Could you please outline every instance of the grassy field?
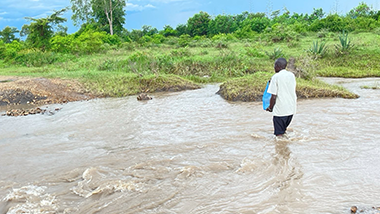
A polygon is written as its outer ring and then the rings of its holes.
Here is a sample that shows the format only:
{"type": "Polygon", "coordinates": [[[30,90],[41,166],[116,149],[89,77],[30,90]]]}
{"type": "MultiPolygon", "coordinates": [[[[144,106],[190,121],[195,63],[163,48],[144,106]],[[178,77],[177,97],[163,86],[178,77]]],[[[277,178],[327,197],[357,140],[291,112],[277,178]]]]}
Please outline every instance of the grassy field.
{"type": "Polygon", "coordinates": [[[176,90],[196,88],[205,83],[221,83],[221,95],[227,99],[232,100],[255,101],[260,97],[267,81],[274,74],[273,67],[274,59],[281,57],[288,59],[293,58],[295,62],[291,66],[297,71],[298,81],[297,92],[299,96],[304,98],[317,97],[336,97],[355,98],[356,96],[342,88],[322,83],[314,77],[320,76],[327,77],[380,77],[380,64],[377,59],[380,53],[380,35],[375,33],[351,33],[348,37],[353,45],[346,51],[338,51],[340,42],[338,33],[311,33],[286,42],[274,43],[269,39],[258,36],[256,38],[241,40],[227,36],[221,36],[216,40],[205,38],[194,40],[189,40],[186,47],[179,47],[176,38],[169,38],[161,44],[148,43],[144,44],[125,43],[117,47],[108,47],[100,53],[89,55],[73,55],[69,54],[41,53],[26,55],[22,62],[8,62],[0,61],[0,75],[10,75],[69,79],[79,79],[88,89],[107,96],[123,96],[135,94],[146,91],[151,92],[167,90],[176,90]],[[326,43],[324,56],[308,51],[316,41],[326,43]]]}

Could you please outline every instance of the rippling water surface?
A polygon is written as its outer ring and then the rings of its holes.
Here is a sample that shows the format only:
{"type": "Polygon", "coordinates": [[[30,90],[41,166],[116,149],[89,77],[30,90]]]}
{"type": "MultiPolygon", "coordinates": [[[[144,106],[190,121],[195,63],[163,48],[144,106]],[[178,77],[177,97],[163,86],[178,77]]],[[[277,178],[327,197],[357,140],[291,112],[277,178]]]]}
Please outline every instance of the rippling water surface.
{"type": "Polygon", "coordinates": [[[356,100],[339,99],[322,99],[298,100],[298,112],[290,127],[289,140],[277,140],[272,137],[272,115],[262,109],[261,103],[230,103],[217,96],[218,85],[208,85],[198,90],[170,93],[153,94],[153,100],[142,102],[137,101],[135,96],[115,99],[100,99],[53,106],[63,108],[54,115],[36,115],[24,117],[0,117],[0,213],[237,213],[349,213],[350,207],[354,205],[365,208],[380,205],[380,148],[380,90],[363,89],[359,87],[377,85],[377,79],[350,80],[344,79],[326,79],[326,81],[342,85],[361,96],[356,100]]]}

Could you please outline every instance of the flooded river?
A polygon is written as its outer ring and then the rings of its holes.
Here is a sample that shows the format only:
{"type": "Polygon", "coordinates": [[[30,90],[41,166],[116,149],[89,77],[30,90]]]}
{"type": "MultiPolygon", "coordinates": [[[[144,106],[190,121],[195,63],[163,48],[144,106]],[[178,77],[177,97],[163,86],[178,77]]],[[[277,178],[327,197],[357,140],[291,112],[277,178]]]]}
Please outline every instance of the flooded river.
{"type": "Polygon", "coordinates": [[[380,90],[363,89],[359,86],[372,86],[377,84],[378,79],[347,80],[340,79],[325,79],[339,84],[360,95],[360,99],[320,99],[298,100],[298,112],[290,126],[289,140],[277,140],[273,138],[272,115],[262,109],[261,103],[235,103],[227,102],[217,95],[218,85],[210,85],[198,90],[170,93],[153,94],[153,100],[142,102],[136,100],[136,96],[123,98],[101,99],[50,106],[63,108],[53,115],[35,115],[24,117],[0,117],[0,213],[180,213],[349,213],[352,205],[365,208],[380,205],[380,90]]]}

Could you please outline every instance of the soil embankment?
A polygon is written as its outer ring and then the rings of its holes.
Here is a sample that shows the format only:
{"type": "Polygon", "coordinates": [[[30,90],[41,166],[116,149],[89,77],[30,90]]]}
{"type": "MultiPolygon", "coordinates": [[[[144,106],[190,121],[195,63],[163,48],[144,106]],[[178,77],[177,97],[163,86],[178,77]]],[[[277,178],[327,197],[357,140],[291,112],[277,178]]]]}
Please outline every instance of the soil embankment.
{"type": "MultiPolygon", "coordinates": [[[[27,104],[39,106],[47,104],[64,103],[73,101],[88,100],[96,97],[96,96],[88,92],[78,81],[74,80],[52,79],[40,78],[0,76],[0,106],[14,106],[12,110],[17,109],[21,109],[17,106],[27,104]]],[[[31,109],[32,113],[35,110],[31,109]]]]}

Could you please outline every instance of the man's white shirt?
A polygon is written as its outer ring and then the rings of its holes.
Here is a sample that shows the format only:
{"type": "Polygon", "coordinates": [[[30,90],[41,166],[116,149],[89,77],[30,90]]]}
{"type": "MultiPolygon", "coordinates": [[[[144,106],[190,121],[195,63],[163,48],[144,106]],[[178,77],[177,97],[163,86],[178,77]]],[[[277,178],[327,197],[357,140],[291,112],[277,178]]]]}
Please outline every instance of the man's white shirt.
{"type": "Polygon", "coordinates": [[[296,91],[296,81],[295,77],[293,73],[283,69],[277,73],[272,76],[268,89],[268,93],[273,95],[277,95],[276,102],[273,111],[273,116],[285,116],[294,115],[296,112],[296,104],[297,100],[296,91]]]}

